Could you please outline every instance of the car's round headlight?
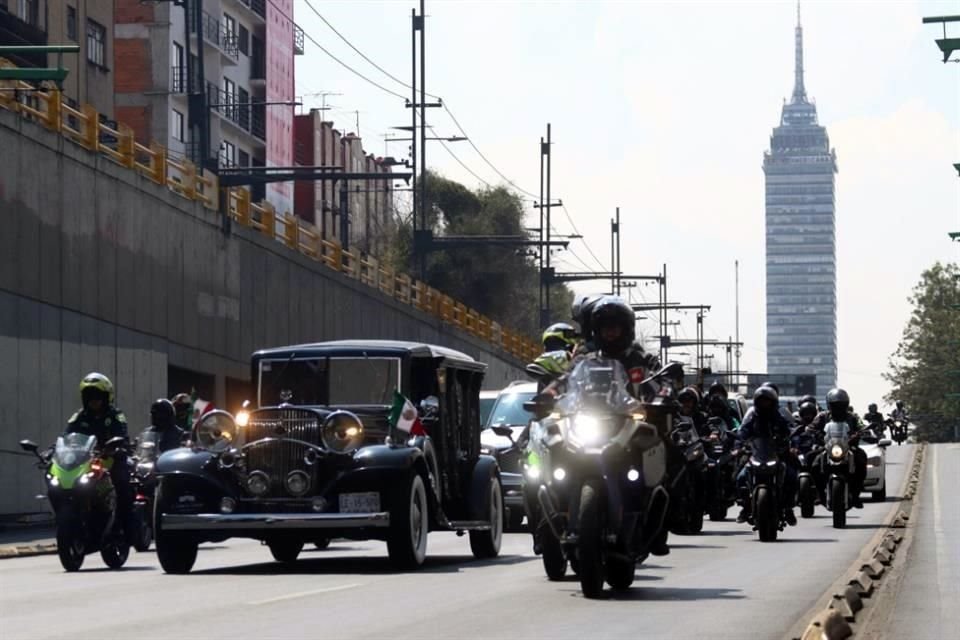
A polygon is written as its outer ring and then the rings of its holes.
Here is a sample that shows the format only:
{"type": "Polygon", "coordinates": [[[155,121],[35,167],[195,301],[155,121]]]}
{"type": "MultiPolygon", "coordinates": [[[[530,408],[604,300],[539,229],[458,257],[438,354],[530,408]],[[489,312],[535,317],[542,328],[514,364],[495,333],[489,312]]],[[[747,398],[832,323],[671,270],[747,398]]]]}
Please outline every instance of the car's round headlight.
{"type": "Polygon", "coordinates": [[[247,477],[246,485],[249,492],[256,497],[261,497],[267,494],[270,488],[270,481],[268,476],[263,471],[254,471],[247,477]]]}
{"type": "Polygon", "coordinates": [[[249,424],[250,414],[247,410],[240,410],[236,415],[235,422],[238,427],[245,427],[249,424]]]}
{"type": "Polygon", "coordinates": [[[842,458],[844,454],[843,448],[838,445],[834,445],[831,449],[831,457],[838,460],[842,458]]]}
{"type": "Polygon", "coordinates": [[[300,497],[307,493],[310,487],[310,478],[304,471],[296,470],[291,472],[286,476],[285,485],[288,492],[295,497],[300,497]]]}
{"type": "Polygon", "coordinates": [[[205,415],[199,420],[194,428],[194,441],[199,447],[215,451],[224,451],[233,446],[237,438],[238,429],[234,418],[226,411],[215,410],[205,415]]]}
{"type": "Polygon", "coordinates": [[[353,413],[346,411],[335,411],[328,415],[324,422],[322,432],[322,439],[325,446],[330,450],[341,453],[349,453],[357,449],[363,441],[363,425],[360,419],[353,413]]]}

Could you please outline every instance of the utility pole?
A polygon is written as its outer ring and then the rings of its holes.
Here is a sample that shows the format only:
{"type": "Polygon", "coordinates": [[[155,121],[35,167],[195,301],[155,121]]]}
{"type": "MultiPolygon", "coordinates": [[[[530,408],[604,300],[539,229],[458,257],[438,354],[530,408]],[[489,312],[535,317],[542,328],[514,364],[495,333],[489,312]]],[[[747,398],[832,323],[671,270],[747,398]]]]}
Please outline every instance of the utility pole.
{"type": "Polygon", "coordinates": [[[736,344],[735,353],[735,366],[736,376],[734,388],[734,392],[739,392],[740,378],[740,360],[742,343],[740,343],[739,328],[739,261],[735,259],[735,340],[736,344]]]}
{"type": "MultiPolygon", "coordinates": [[[[545,149],[546,159],[546,189],[545,193],[546,197],[545,235],[546,267],[547,272],[551,272],[550,233],[551,235],[551,206],[552,202],[551,193],[551,159],[552,153],[551,124],[547,122],[547,132],[545,149]]],[[[549,322],[551,311],[550,288],[550,281],[549,278],[545,284],[545,321],[549,322]]]]}
{"type": "Polygon", "coordinates": [[[620,208],[616,207],[616,254],[617,258],[616,259],[617,285],[616,292],[618,296],[621,295],[622,274],[621,253],[621,238],[620,215],[620,208]]]}
{"type": "Polygon", "coordinates": [[[544,233],[545,209],[542,205],[544,204],[545,174],[544,152],[545,144],[543,136],[540,136],[540,150],[539,154],[540,166],[539,213],[539,240],[541,243],[538,248],[539,262],[538,266],[540,275],[538,291],[539,297],[539,304],[540,328],[544,329],[547,325],[549,319],[546,313],[544,301],[545,282],[544,277],[544,268],[545,264],[544,251],[549,249],[543,244],[545,237],[544,233]]]}
{"type": "Polygon", "coordinates": [[[620,210],[618,206],[616,209],[616,217],[611,219],[611,293],[618,296],[621,295],[621,290],[622,276],[620,260],[620,210]]]}

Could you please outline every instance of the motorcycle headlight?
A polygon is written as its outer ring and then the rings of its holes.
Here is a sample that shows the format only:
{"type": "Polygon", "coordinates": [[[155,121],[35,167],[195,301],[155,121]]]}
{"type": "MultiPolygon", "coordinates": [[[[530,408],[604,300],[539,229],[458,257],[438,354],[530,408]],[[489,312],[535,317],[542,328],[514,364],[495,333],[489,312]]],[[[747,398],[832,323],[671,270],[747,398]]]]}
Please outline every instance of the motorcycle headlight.
{"type": "Polygon", "coordinates": [[[842,447],[838,445],[833,445],[830,454],[833,459],[838,460],[843,458],[844,452],[842,447]]]}
{"type": "Polygon", "coordinates": [[[601,443],[604,436],[603,424],[601,420],[594,416],[580,414],[573,417],[570,422],[569,429],[570,438],[573,443],[585,447],[592,447],[601,443]]]}
{"type": "Polygon", "coordinates": [[[771,460],[766,462],[766,466],[771,467],[776,465],[777,463],[777,461],[775,460],[771,460]]]}
{"type": "Polygon", "coordinates": [[[322,439],[324,444],[328,449],[340,453],[351,453],[359,447],[363,439],[363,425],[360,419],[353,413],[346,411],[334,411],[325,419],[322,430],[322,439]]]}
{"type": "Polygon", "coordinates": [[[249,412],[245,410],[242,410],[236,414],[235,422],[237,426],[242,428],[247,426],[249,423],[250,416],[249,412]]]}
{"type": "Polygon", "coordinates": [[[532,480],[540,479],[539,478],[541,474],[541,470],[539,466],[528,466],[525,471],[528,478],[532,480]]]}

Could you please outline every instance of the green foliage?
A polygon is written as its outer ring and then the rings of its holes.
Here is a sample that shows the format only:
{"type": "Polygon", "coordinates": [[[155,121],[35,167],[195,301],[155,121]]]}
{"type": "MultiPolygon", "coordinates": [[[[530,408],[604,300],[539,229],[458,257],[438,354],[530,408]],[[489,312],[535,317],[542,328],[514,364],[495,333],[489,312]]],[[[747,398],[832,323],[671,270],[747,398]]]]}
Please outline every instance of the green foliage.
{"type": "MultiPolygon", "coordinates": [[[[538,273],[535,260],[529,254],[536,247],[500,246],[479,246],[432,252],[427,259],[425,280],[431,286],[511,329],[532,336],[539,336],[538,273]]],[[[428,207],[428,221],[436,237],[451,235],[525,235],[523,203],[517,195],[502,186],[472,191],[460,184],[429,172],[425,177],[428,207]]],[[[411,262],[412,247],[410,223],[400,223],[398,240],[389,258],[397,268],[416,274],[418,267],[411,262]]],[[[556,319],[567,319],[574,294],[567,287],[554,287],[551,293],[551,308],[556,319]]]]}
{"type": "Polygon", "coordinates": [[[920,282],[909,299],[914,308],[897,349],[890,360],[890,371],[883,376],[893,385],[887,401],[904,400],[908,413],[916,425],[918,439],[934,442],[948,441],[954,438],[954,427],[960,420],[960,267],[954,263],[942,264],[938,262],[922,274],[920,282]]]}

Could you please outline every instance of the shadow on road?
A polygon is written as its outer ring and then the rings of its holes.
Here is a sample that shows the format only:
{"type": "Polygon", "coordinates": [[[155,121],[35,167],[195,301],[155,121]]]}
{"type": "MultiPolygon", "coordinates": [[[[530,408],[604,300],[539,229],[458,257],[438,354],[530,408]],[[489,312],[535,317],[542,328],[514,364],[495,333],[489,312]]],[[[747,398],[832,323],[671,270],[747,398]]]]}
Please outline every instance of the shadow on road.
{"type": "Polygon", "coordinates": [[[830,543],[837,542],[838,538],[798,538],[785,536],[778,538],[777,542],[792,543],[830,543]]]}
{"type": "Polygon", "coordinates": [[[734,530],[730,531],[704,531],[699,534],[706,537],[713,536],[727,536],[748,535],[752,535],[751,531],[743,530],[734,530]]]}
{"type": "Polygon", "coordinates": [[[858,523],[852,524],[848,524],[843,528],[851,530],[857,530],[876,529],[884,527],[885,525],[881,523],[873,524],[864,523],[862,524],[858,523]]]}
{"type": "Polygon", "coordinates": [[[727,547],[715,545],[687,544],[675,544],[671,542],[670,547],[671,550],[680,549],[723,549],[727,547]]]}
{"type": "Polygon", "coordinates": [[[608,600],[615,601],[631,600],[644,601],[689,601],[712,600],[735,600],[746,599],[744,595],[740,594],[740,589],[714,588],[647,587],[640,587],[621,592],[609,591],[605,592],[608,600]]]}
{"type": "Polygon", "coordinates": [[[118,569],[112,569],[108,567],[98,567],[87,569],[82,569],[77,573],[94,573],[105,572],[120,573],[142,571],[159,571],[160,569],[154,566],[146,566],[128,565],[118,569]]]}
{"type": "MultiPolygon", "coordinates": [[[[249,565],[234,566],[195,571],[194,575],[287,575],[310,574],[347,575],[382,575],[401,574],[406,572],[393,568],[386,556],[378,557],[361,557],[305,558],[289,564],[277,562],[268,562],[249,565]]],[[[416,571],[419,573],[457,573],[466,568],[517,564],[534,560],[534,558],[516,555],[506,555],[490,560],[477,560],[470,556],[428,556],[423,566],[416,571]]]]}

